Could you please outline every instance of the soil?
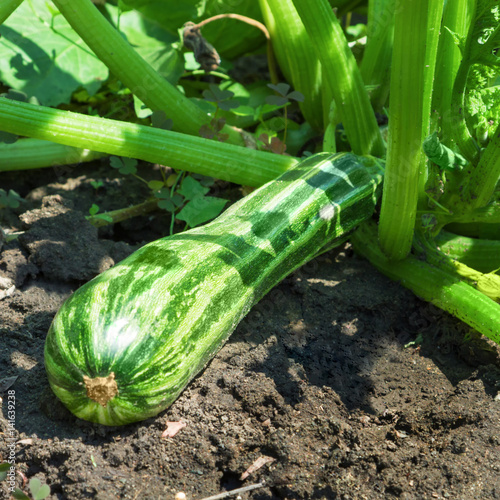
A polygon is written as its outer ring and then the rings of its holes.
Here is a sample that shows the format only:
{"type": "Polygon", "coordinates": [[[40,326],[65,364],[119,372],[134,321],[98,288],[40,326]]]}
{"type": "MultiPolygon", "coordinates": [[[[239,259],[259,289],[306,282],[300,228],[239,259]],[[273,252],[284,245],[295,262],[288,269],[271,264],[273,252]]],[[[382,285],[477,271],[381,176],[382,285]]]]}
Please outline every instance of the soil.
{"type": "MultiPolygon", "coordinates": [[[[0,462],[9,458],[7,417],[8,395],[15,394],[15,451],[16,485],[28,492],[26,481],[34,477],[50,486],[50,499],[172,499],[180,492],[195,500],[253,484],[260,487],[240,494],[242,500],[355,499],[500,499],[500,357],[498,347],[472,334],[467,327],[381,275],[352,252],[348,244],[313,261],[288,277],[252,310],[219,353],[166,412],[138,424],[112,428],[91,424],[73,417],[52,394],[45,373],[43,359],[44,340],[54,314],[65,298],[83,283],[145,243],[169,232],[168,215],[152,215],[98,230],[89,225],[84,216],[93,202],[107,211],[145,198],[139,181],[117,176],[100,162],[65,170],[49,169],[33,173],[0,174],[1,188],[17,190],[25,200],[18,209],[2,211],[2,226],[25,231],[17,240],[4,244],[0,252],[0,387],[2,398],[0,462]],[[102,186],[94,188],[90,181],[100,181],[102,186]],[[167,427],[172,437],[163,436],[167,427]]],[[[217,188],[234,197],[238,188],[224,184],[217,188]]],[[[142,176],[155,175],[154,169],[143,167],[142,176]]],[[[0,491],[8,498],[7,481],[2,482],[0,491]]]]}

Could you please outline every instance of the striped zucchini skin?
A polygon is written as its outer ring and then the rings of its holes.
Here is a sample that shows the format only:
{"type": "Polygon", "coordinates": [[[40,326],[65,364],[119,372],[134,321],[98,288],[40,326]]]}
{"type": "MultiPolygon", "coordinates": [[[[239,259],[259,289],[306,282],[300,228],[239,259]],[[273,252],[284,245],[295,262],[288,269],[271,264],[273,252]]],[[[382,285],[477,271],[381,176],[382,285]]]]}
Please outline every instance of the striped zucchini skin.
{"type": "Polygon", "coordinates": [[[357,225],[372,215],[381,175],[369,175],[362,159],[351,154],[334,155],[323,153],[309,158],[232,206],[219,217],[207,225],[149,243],[118,264],[81,287],[64,303],[53,320],[45,345],[45,363],[51,388],[70,411],[80,418],[106,425],[122,425],[154,416],[172,403],[187,384],[217,352],[252,306],[286,276],[319,253],[342,242],[357,225]],[[104,392],[111,391],[104,399],[95,396],[89,383],[108,381],[104,392]]]}

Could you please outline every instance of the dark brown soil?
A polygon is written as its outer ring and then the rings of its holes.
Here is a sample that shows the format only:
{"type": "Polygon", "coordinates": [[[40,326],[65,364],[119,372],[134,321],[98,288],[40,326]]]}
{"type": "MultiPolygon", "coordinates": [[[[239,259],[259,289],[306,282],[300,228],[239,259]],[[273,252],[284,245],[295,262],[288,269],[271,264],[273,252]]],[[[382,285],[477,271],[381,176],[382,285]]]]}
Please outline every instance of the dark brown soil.
{"type": "MultiPolygon", "coordinates": [[[[3,226],[27,231],[16,241],[2,246],[0,259],[0,388],[3,392],[0,461],[8,459],[7,396],[15,393],[16,485],[28,491],[24,478],[36,477],[51,487],[50,499],[174,499],[177,492],[184,492],[189,500],[199,500],[221,492],[265,481],[265,485],[239,497],[245,500],[352,499],[499,499],[500,493],[500,358],[498,348],[475,338],[463,340],[469,329],[373,270],[369,264],[353,255],[348,245],[314,260],[278,286],[250,313],[209,366],[188,387],[172,407],[155,418],[122,428],[106,428],[76,419],[58,402],[48,386],[43,363],[44,338],[55,312],[65,298],[82,283],[128,254],[143,242],[167,232],[167,216],[143,217],[97,232],[83,217],[93,202],[108,210],[142,199],[136,181],[117,178],[99,165],[66,172],[53,171],[0,176],[2,187],[17,189],[28,201],[15,212],[3,211],[3,226]],[[182,422],[186,425],[173,437],[161,437],[169,422],[182,422]],[[250,466],[264,463],[244,479],[240,477],[250,466]],[[101,179],[104,185],[95,191],[89,181],[101,179]],[[11,388],[3,379],[17,377],[11,388]]],[[[5,480],[0,489],[8,497],[5,480]]]]}

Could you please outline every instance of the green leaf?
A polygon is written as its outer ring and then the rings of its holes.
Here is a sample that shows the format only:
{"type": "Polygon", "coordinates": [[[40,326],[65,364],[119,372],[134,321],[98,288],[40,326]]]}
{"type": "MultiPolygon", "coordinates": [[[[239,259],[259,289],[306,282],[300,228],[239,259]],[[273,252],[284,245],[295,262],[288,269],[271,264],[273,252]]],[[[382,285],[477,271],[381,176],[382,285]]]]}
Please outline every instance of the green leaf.
{"type": "MultiPolygon", "coordinates": [[[[127,12],[121,12],[120,19],[120,30],[128,41],[134,48],[157,72],[171,83],[176,84],[184,71],[184,59],[182,53],[177,46],[179,41],[178,36],[168,32],[160,27],[156,22],[153,22],[143,16],[137,10],[131,10],[127,12]]],[[[118,8],[106,3],[106,8],[111,18],[116,21],[119,12],[118,8]]]]}
{"type": "Polygon", "coordinates": [[[43,500],[49,496],[50,494],[50,488],[47,484],[43,484],[39,489],[35,495],[32,490],[33,496],[33,500],[43,500]]]}
{"type": "Polygon", "coordinates": [[[3,207],[14,208],[18,208],[22,199],[19,194],[15,191],[11,189],[7,194],[5,190],[0,189],[0,208],[3,207]]]}
{"type": "Polygon", "coordinates": [[[449,170],[462,170],[467,163],[467,161],[460,154],[455,152],[440,142],[436,131],[434,133],[428,136],[423,142],[422,147],[427,157],[442,169],[449,170]]]}
{"type": "Polygon", "coordinates": [[[136,167],[138,163],[136,159],[122,157],[110,156],[110,165],[114,168],[118,169],[120,173],[124,175],[130,174],[134,174],[138,171],[136,167]]]}
{"type": "Polygon", "coordinates": [[[7,144],[11,144],[15,143],[18,139],[18,136],[5,132],[0,131],[0,142],[7,144]]]}
{"type": "Polygon", "coordinates": [[[239,108],[240,106],[239,102],[236,100],[226,100],[218,103],[219,107],[224,110],[228,111],[232,109],[239,108]]]}
{"type": "Polygon", "coordinates": [[[89,210],[89,214],[92,216],[96,215],[99,211],[99,206],[93,203],[89,210]]]}
{"type": "Polygon", "coordinates": [[[5,480],[7,476],[7,472],[10,470],[11,466],[9,463],[5,462],[0,464],[0,481],[1,481],[5,480]]]}
{"type": "MultiPolygon", "coordinates": [[[[197,23],[206,18],[223,13],[234,13],[246,16],[262,22],[259,2],[255,1],[201,0],[185,0],[174,2],[163,0],[121,0],[128,6],[138,9],[148,20],[160,26],[173,35],[177,35],[177,30],[183,26],[185,22],[190,21],[197,23]]],[[[220,55],[229,59],[257,50],[265,43],[265,38],[261,32],[253,26],[234,19],[221,19],[203,27],[203,35],[217,50],[220,55]]]]}
{"type": "Polygon", "coordinates": [[[41,486],[41,482],[38,478],[34,477],[35,478],[30,479],[29,483],[29,487],[32,494],[34,495],[37,493],[41,486]]]}
{"type": "Polygon", "coordinates": [[[188,200],[192,200],[198,197],[205,195],[210,190],[202,185],[202,184],[190,176],[187,176],[183,181],[181,186],[178,190],[178,193],[188,200]]]}
{"type": "Polygon", "coordinates": [[[194,227],[204,223],[218,216],[222,211],[228,200],[225,200],[218,198],[206,196],[197,198],[187,203],[183,209],[177,215],[177,219],[185,221],[189,227],[194,227]]]}
{"type": "Polygon", "coordinates": [[[173,120],[167,117],[165,111],[154,111],[151,116],[151,122],[153,127],[165,130],[171,130],[173,126],[173,120]]]}
{"type": "Polygon", "coordinates": [[[268,84],[267,86],[278,93],[279,94],[284,97],[286,96],[290,88],[290,85],[286,83],[280,83],[276,84],[268,84]]]}
{"type": "Polygon", "coordinates": [[[206,100],[213,102],[219,102],[227,99],[231,99],[234,95],[234,93],[228,90],[221,90],[217,85],[213,84],[209,84],[209,89],[205,89],[203,92],[203,96],[204,96],[206,100]]]}
{"type": "Polygon", "coordinates": [[[30,0],[22,3],[0,28],[0,79],[4,84],[24,92],[29,96],[35,96],[43,105],[54,106],[69,102],[73,92],[83,85],[92,96],[98,90],[102,82],[108,78],[108,69],[86,46],[61,15],[53,17],[46,4],[46,0],[30,0]],[[30,7],[31,3],[36,14],[30,7]]]}
{"type": "Polygon", "coordinates": [[[97,214],[96,213],[95,218],[103,220],[109,223],[111,223],[113,222],[113,218],[109,215],[105,213],[101,213],[103,214],[97,214]]]}
{"type": "Polygon", "coordinates": [[[179,194],[174,194],[174,195],[171,199],[175,206],[178,208],[183,205],[185,200],[184,197],[179,194]]]}
{"type": "Polygon", "coordinates": [[[164,199],[170,198],[170,189],[166,188],[168,187],[163,186],[158,192],[154,193],[155,198],[164,199]]]}
{"type": "Polygon", "coordinates": [[[478,63],[487,65],[492,67],[500,65],[500,58],[497,54],[498,47],[500,46],[500,7],[497,0],[477,0],[475,14],[475,18],[471,23],[472,32],[468,38],[471,43],[468,53],[468,59],[470,64],[478,63]]]}
{"type": "Polygon", "coordinates": [[[169,199],[162,199],[157,202],[158,207],[172,213],[175,212],[176,208],[173,202],[169,199]]]}
{"type": "Polygon", "coordinates": [[[288,103],[289,101],[287,97],[278,96],[274,95],[269,95],[271,96],[266,97],[266,103],[275,106],[282,106],[288,103]]]}
{"type": "Polygon", "coordinates": [[[148,182],[148,187],[153,191],[157,191],[161,189],[165,186],[163,181],[153,180],[148,182]]]}
{"type": "Polygon", "coordinates": [[[18,488],[14,488],[16,489],[12,492],[12,497],[16,499],[17,500],[30,500],[30,498],[23,492],[18,488]]]}
{"type": "Polygon", "coordinates": [[[305,98],[303,94],[301,92],[297,91],[292,91],[287,95],[288,99],[294,100],[299,102],[303,102],[305,98]]]}

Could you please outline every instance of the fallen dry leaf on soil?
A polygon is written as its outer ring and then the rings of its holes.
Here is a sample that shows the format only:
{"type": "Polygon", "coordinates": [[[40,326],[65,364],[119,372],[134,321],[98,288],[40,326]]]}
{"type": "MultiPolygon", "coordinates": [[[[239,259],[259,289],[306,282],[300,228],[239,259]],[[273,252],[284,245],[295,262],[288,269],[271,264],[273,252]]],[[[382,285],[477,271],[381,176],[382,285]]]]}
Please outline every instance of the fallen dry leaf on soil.
{"type": "Polygon", "coordinates": [[[267,456],[261,456],[240,476],[240,480],[244,480],[245,479],[251,474],[256,471],[260,468],[267,463],[269,463],[275,461],[275,459],[271,457],[267,456]]]}
{"type": "Polygon", "coordinates": [[[164,438],[173,438],[182,428],[186,427],[187,424],[183,422],[179,421],[177,422],[167,422],[167,426],[161,437],[164,438]]]}

